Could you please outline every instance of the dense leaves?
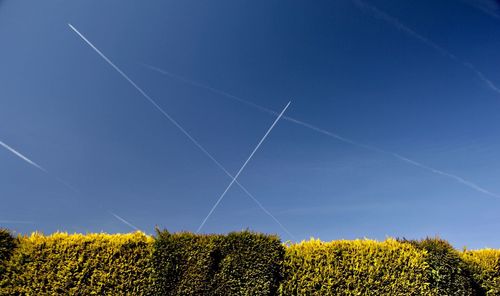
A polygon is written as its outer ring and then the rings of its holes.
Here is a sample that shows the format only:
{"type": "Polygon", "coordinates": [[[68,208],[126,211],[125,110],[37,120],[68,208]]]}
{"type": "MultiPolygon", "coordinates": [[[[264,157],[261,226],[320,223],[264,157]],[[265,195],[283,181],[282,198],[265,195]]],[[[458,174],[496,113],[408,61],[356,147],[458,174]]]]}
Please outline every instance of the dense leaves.
{"type": "Polygon", "coordinates": [[[404,244],[391,239],[384,242],[379,242],[368,240],[322,242],[318,240],[312,240],[288,246],[284,263],[285,278],[280,288],[280,295],[284,296],[299,295],[320,295],[324,296],[333,295],[435,295],[430,288],[427,281],[427,273],[428,265],[425,261],[426,252],[418,249],[409,244],[404,244]]]}
{"type": "Polygon", "coordinates": [[[50,236],[45,236],[35,233],[28,237],[18,237],[19,244],[6,264],[5,274],[0,283],[0,295],[147,295],[152,282],[151,254],[153,238],[139,233],[110,235],[106,234],[70,235],[62,233],[57,233],[50,236]]]}
{"type": "Polygon", "coordinates": [[[15,240],[11,235],[9,231],[5,229],[0,229],[0,281],[1,281],[4,275],[5,271],[5,266],[4,266],[6,262],[10,257],[16,246],[16,244],[15,240]]]}
{"type": "Polygon", "coordinates": [[[221,235],[200,235],[189,233],[170,233],[166,231],[158,231],[156,238],[140,233],[108,235],[104,234],[71,235],[59,233],[48,236],[35,233],[30,236],[12,237],[9,231],[0,229],[0,295],[198,295],[202,296],[243,295],[277,295],[282,296],[305,295],[465,295],[500,296],[500,250],[457,251],[446,241],[434,238],[417,241],[389,239],[383,242],[365,240],[321,242],[315,239],[297,244],[283,245],[278,237],[245,231],[221,235]]]}
{"type": "Polygon", "coordinates": [[[477,284],[482,288],[482,295],[493,296],[500,296],[500,250],[486,249],[481,250],[469,251],[465,250],[461,255],[463,259],[468,265],[473,274],[473,278],[477,284]]]}
{"type": "Polygon", "coordinates": [[[458,296],[481,295],[481,289],[472,278],[470,269],[460,256],[460,253],[456,250],[446,241],[439,238],[428,238],[421,240],[402,240],[403,243],[408,243],[422,250],[427,251],[426,261],[429,265],[429,283],[431,288],[439,295],[456,295],[458,296]]]}
{"type": "Polygon", "coordinates": [[[280,277],[280,270],[284,254],[284,248],[278,237],[247,232],[231,233],[226,236],[220,235],[196,235],[189,233],[183,233],[171,234],[166,231],[160,231],[155,244],[153,260],[155,269],[155,294],[161,295],[275,295],[279,285],[280,277]]]}

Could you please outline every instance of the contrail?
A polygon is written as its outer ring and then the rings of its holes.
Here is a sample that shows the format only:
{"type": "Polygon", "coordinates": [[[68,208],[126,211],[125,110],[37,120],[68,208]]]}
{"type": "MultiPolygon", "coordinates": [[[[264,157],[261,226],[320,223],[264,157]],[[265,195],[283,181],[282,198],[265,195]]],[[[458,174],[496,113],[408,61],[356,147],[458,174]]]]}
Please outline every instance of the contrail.
{"type": "MultiPolygon", "coordinates": [[[[33,166],[50,175],[51,175],[47,170],[19,152],[2,141],[0,141],[0,145],[9,151],[29,164],[33,166]]],[[[81,195],[81,192],[77,189],[62,179],[56,176],[53,176],[55,179],[75,192],[81,195]]],[[[33,221],[25,221],[5,220],[0,220],[0,223],[7,224],[33,224],[33,221]]],[[[139,230],[139,229],[114,213],[110,213],[114,216],[121,221],[134,229],[139,230]]]]}
{"type": "Polygon", "coordinates": [[[291,102],[288,102],[288,103],[282,111],[278,116],[262,138],[242,166],[229,184],[224,191],[220,196],[212,208],[199,227],[197,231],[198,234],[200,231],[203,227],[208,219],[219,204],[225,195],[231,187],[256,152],[267,137],[284,113],[289,106],[291,102]]]}
{"type": "Polygon", "coordinates": [[[130,227],[134,229],[134,230],[141,231],[140,229],[124,219],[116,214],[112,212],[109,213],[112,215],[117,219],[130,227]]]}
{"type": "Polygon", "coordinates": [[[70,189],[76,193],[81,194],[77,189],[58,176],[52,174],[47,170],[38,164],[22,154],[2,141],[0,141],[0,145],[24,161],[40,170],[49,175],[65,186],[70,189]]]}
{"type": "Polygon", "coordinates": [[[500,195],[493,193],[490,191],[481,187],[478,185],[459,176],[453,174],[447,173],[437,169],[427,166],[415,161],[411,160],[400,155],[395,153],[393,153],[394,156],[404,161],[419,167],[426,170],[430,171],[436,174],[443,175],[443,176],[451,178],[462,184],[482,193],[493,197],[500,198],[500,195]]]}
{"type": "MultiPolygon", "coordinates": [[[[466,186],[479,192],[485,194],[492,196],[497,196],[497,194],[491,192],[477,185],[476,184],[458,176],[451,174],[445,172],[423,164],[405,157],[393,152],[378,148],[374,146],[364,144],[339,135],[321,128],[309,123],[287,116],[282,116],[283,119],[301,126],[351,145],[380,153],[389,155],[404,162],[436,174],[442,175],[455,180],[466,186]]],[[[261,111],[278,116],[279,113],[273,110],[228,93],[179,76],[153,66],[145,65],[149,68],[163,74],[168,75],[189,84],[208,90],[226,97],[227,98],[236,100],[261,111]]]]}
{"type": "MultiPolygon", "coordinates": [[[[73,26],[70,24],[67,25],[98,54],[127,81],[145,98],[162,114],[184,134],[189,140],[209,158],[230,178],[233,179],[235,178],[226,170],[224,166],[219,162],[192,136],[158,104],[143,90],[130,78],[119,68],[98,49],[84,36],[73,26]]],[[[264,209],[261,203],[257,201],[255,197],[249,193],[247,189],[242,186],[237,180],[236,183],[250,198],[256,202],[259,207],[275,221],[279,220],[268,211],[264,209]]],[[[280,223],[278,223],[281,228],[288,234],[293,238],[294,238],[286,228],[280,223]]]]}
{"type": "Polygon", "coordinates": [[[484,13],[497,19],[500,19],[500,14],[498,13],[498,9],[499,7],[495,0],[487,1],[489,0],[483,1],[479,1],[475,0],[469,1],[463,0],[460,2],[462,2],[484,13]]]}
{"type": "Polygon", "coordinates": [[[452,53],[441,46],[437,44],[428,38],[423,36],[414,30],[410,28],[399,20],[376,7],[363,1],[359,0],[352,0],[352,2],[362,10],[368,11],[370,13],[376,18],[384,21],[393,26],[399,30],[411,36],[430,47],[442,55],[450,59],[459,63],[468,69],[487,86],[491,90],[495,92],[500,95],[500,88],[497,86],[480,71],[476,67],[470,63],[462,60],[452,53]]]}
{"type": "Polygon", "coordinates": [[[15,155],[29,164],[33,166],[46,173],[48,173],[48,171],[44,168],[28,158],[8,145],[2,141],[0,141],[0,146],[2,146],[9,151],[15,155]]]}

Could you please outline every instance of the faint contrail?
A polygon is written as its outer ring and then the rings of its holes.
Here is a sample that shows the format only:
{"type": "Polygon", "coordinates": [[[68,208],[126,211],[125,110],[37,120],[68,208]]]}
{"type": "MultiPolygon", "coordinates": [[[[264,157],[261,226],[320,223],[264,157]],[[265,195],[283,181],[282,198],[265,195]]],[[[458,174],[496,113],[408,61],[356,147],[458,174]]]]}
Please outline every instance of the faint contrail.
{"type": "Polygon", "coordinates": [[[117,219],[130,227],[134,229],[134,230],[141,231],[140,229],[124,219],[116,214],[112,212],[109,213],[112,215],[117,219]]]}
{"type": "Polygon", "coordinates": [[[401,31],[413,37],[423,43],[432,48],[438,52],[442,55],[447,57],[461,64],[465,67],[469,69],[473,73],[484,83],[493,91],[500,95],[500,88],[497,86],[472,64],[464,61],[460,59],[455,55],[441,46],[437,44],[428,38],[423,36],[403,23],[398,19],[392,16],[376,7],[361,0],[351,0],[361,9],[367,11],[377,18],[382,20],[395,27],[401,31]]]}
{"type": "Polygon", "coordinates": [[[33,166],[46,173],[48,173],[48,171],[41,166],[36,163],[25,156],[8,145],[2,141],[0,141],[0,146],[2,146],[9,151],[15,155],[29,164],[33,166]]]}
{"type": "Polygon", "coordinates": [[[475,8],[484,13],[497,19],[500,19],[500,15],[498,11],[499,6],[496,1],[493,0],[489,1],[480,1],[474,0],[470,1],[462,0],[462,2],[475,8]]]}
{"type": "MultiPolygon", "coordinates": [[[[437,174],[451,178],[461,183],[466,186],[484,194],[492,196],[497,196],[497,195],[473,183],[455,175],[447,173],[402,156],[399,154],[355,141],[326,130],[309,123],[287,116],[282,116],[283,119],[294,123],[343,142],[358,147],[376,152],[390,155],[404,162],[428,171],[437,174]]],[[[170,76],[197,87],[203,88],[231,99],[233,99],[264,112],[275,115],[278,115],[279,113],[271,109],[254,103],[237,96],[228,93],[205,85],[198,82],[187,79],[153,66],[145,65],[149,68],[163,74],[170,76]]]]}
{"type": "Polygon", "coordinates": [[[453,179],[460,183],[469,187],[484,194],[495,197],[500,198],[500,195],[493,193],[490,191],[481,187],[478,185],[459,176],[453,174],[447,173],[437,169],[427,166],[415,161],[411,160],[400,155],[395,153],[393,153],[394,156],[402,160],[419,167],[437,174],[439,174],[453,179]]]}
{"type": "Polygon", "coordinates": [[[35,162],[25,156],[16,150],[5,143],[1,141],[0,140],[0,145],[21,159],[40,170],[54,178],[59,182],[67,187],[76,193],[81,194],[76,188],[71,185],[61,178],[48,172],[47,170],[35,162]]]}
{"type": "Polygon", "coordinates": [[[289,106],[291,102],[288,102],[288,103],[282,111],[278,116],[262,138],[242,166],[229,184],[224,191],[220,196],[212,208],[199,227],[197,231],[198,233],[202,229],[208,219],[226,194],[243,170],[269,134],[280,119],[286,110],[289,106]]]}
{"type": "MultiPolygon", "coordinates": [[[[158,104],[143,90],[130,78],[98,49],[84,36],[73,26],[69,23],[68,26],[112,67],[126,80],[145,98],[162,114],[184,134],[188,139],[220,168],[226,175],[232,179],[234,179],[232,175],[220,163],[194,138],[175,120],[158,104]]],[[[279,220],[268,211],[264,209],[261,203],[257,201],[255,197],[248,192],[237,180],[236,183],[250,198],[256,202],[259,207],[275,221],[279,220]]],[[[278,223],[281,228],[288,234],[293,237],[287,229],[280,223],[278,223]]]]}

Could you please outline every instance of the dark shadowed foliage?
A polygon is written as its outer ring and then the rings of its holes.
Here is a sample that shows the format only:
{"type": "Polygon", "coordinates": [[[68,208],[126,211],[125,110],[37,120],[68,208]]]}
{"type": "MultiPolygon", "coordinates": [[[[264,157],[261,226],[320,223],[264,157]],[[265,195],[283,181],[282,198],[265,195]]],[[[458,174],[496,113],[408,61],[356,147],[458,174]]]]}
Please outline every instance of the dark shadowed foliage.
{"type": "Polygon", "coordinates": [[[430,287],[436,291],[440,295],[461,295],[465,296],[476,295],[486,295],[480,287],[473,279],[471,270],[466,263],[462,259],[459,252],[453,248],[451,244],[445,240],[438,238],[427,238],[422,240],[412,240],[400,239],[401,242],[410,244],[420,249],[427,251],[427,256],[426,261],[429,265],[429,281],[430,287]]]}
{"type": "MultiPolygon", "coordinates": [[[[5,229],[0,229],[0,282],[4,274],[4,266],[5,262],[9,259],[16,246],[16,242],[9,231],[5,229]]],[[[0,0],[0,4],[1,4],[1,0],[0,0]]]]}
{"type": "Polygon", "coordinates": [[[153,258],[153,264],[155,271],[155,294],[162,295],[251,295],[275,295],[278,288],[281,277],[280,269],[284,255],[284,248],[277,236],[258,234],[247,231],[231,233],[227,235],[198,235],[190,233],[180,233],[172,234],[167,231],[159,231],[155,243],[153,258]]]}

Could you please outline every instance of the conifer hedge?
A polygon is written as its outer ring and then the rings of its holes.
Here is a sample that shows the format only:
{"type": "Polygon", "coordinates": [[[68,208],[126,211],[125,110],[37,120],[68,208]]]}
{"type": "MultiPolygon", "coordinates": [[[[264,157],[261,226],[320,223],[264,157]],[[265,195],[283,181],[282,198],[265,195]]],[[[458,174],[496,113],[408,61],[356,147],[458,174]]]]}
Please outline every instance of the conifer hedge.
{"type": "Polygon", "coordinates": [[[189,233],[171,233],[159,230],[155,238],[139,232],[128,234],[72,234],[58,233],[48,236],[35,233],[30,236],[12,237],[9,231],[0,229],[0,295],[187,295],[213,296],[238,295],[314,296],[345,295],[460,295],[500,296],[500,250],[457,251],[446,241],[434,238],[417,241],[387,239],[383,242],[364,240],[322,242],[314,239],[296,244],[283,245],[277,236],[260,234],[247,231],[220,235],[200,235],[189,233]]]}
{"type": "Polygon", "coordinates": [[[481,293],[478,295],[496,296],[500,296],[500,250],[488,249],[479,250],[469,251],[465,250],[461,255],[464,261],[467,262],[468,266],[472,272],[472,276],[474,280],[481,288],[481,293]]]}
{"type": "Polygon", "coordinates": [[[5,229],[0,229],[0,281],[1,281],[5,273],[5,267],[6,261],[8,261],[16,245],[15,240],[11,235],[9,231],[5,229]]]}
{"type": "Polygon", "coordinates": [[[167,231],[160,231],[157,236],[154,249],[153,262],[155,273],[155,295],[208,295],[275,295],[281,279],[280,269],[284,255],[284,247],[277,236],[273,236],[254,233],[247,231],[222,235],[197,235],[190,233],[180,233],[172,234],[167,231]]]}
{"type": "Polygon", "coordinates": [[[365,240],[322,242],[315,239],[297,244],[293,244],[287,248],[284,263],[284,272],[285,278],[280,287],[280,295],[284,296],[299,295],[319,295],[323,296],[338,295],[435,295],[429,285],[428,280],[428,272],[429,266],[426,261],[426,251],[418,249],[409,244],[401,243],[393,239],[389,239],[384,242],[365,240]]]}
{"type": "Polygon", "coordinates": [[[460,252],[454,249],[452,245],[448,242],[439,238],[428,238],[421,240],[402,240],[403,243],[408,243],[416,247],[427,252],[425,260],[429,265],[428,274],[428,279],[430,286],[437,295],[452,295],[459,296],[482,295],[482,289],[476,282],[472,276],[471,270],[467,263],[461,258],[460,252]]]}
{"type": "Polygon", "coordinates": [[[130,234],[86,234],[88,235],[58,233],[48,236],[35,233],[30,236],[17,238],[17,247],[5,265],[5,270],[0,283],[0,295],[149,295],[148,289],[152,284],[152,274],[151,259],[153,238],[138,232],[130,234]]]}

